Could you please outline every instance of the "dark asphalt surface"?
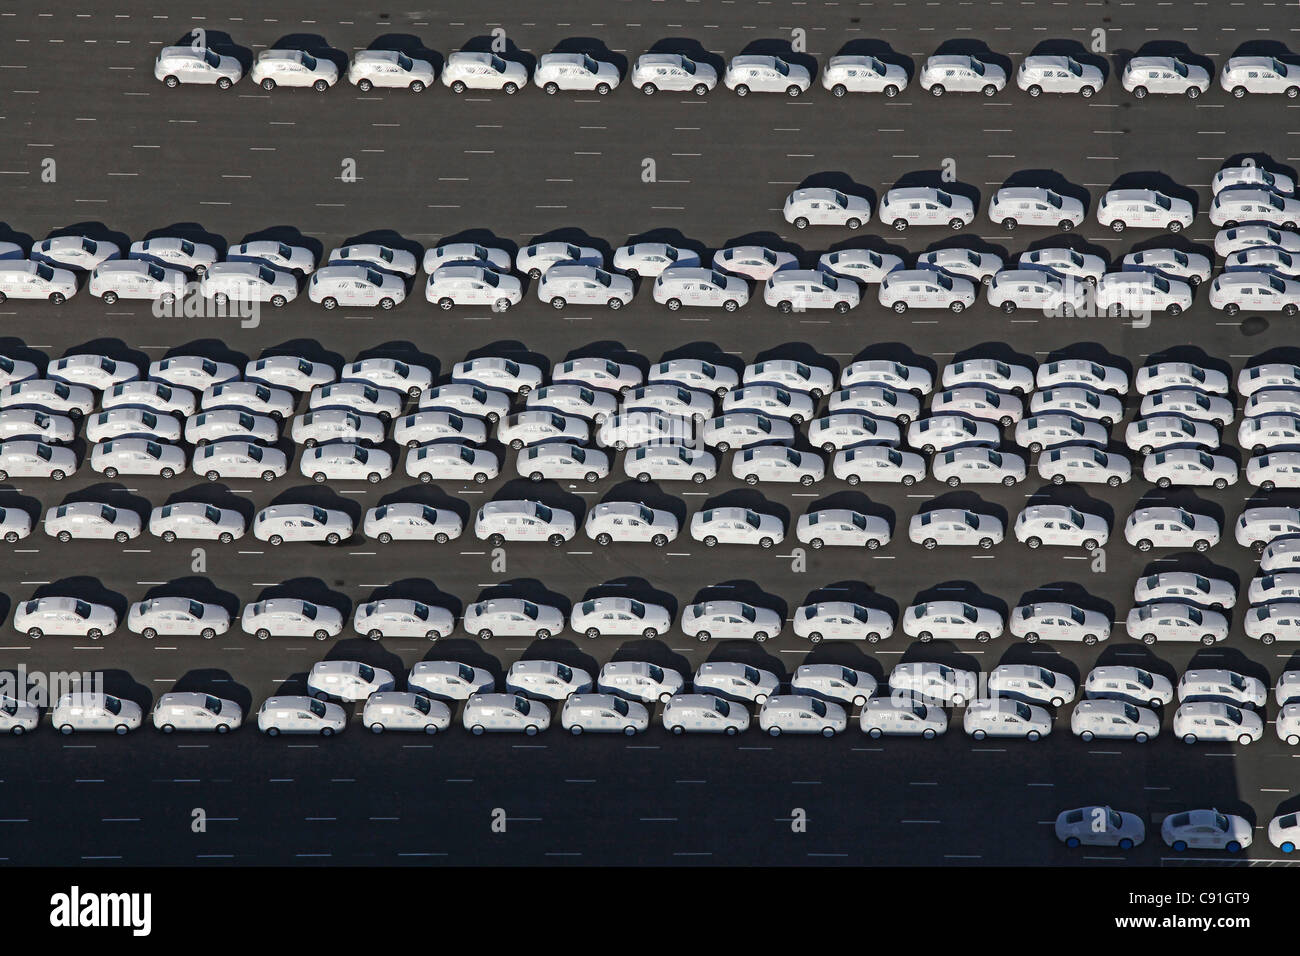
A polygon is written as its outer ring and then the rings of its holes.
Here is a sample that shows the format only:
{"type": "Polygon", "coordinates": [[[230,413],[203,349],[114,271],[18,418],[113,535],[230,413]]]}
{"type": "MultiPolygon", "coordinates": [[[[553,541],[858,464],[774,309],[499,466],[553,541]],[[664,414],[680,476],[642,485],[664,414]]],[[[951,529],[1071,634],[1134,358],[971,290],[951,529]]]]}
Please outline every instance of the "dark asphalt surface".
{"type": "MultiPolygon", "coordinates": [[[[639,235],[713,248],[744,238],[815,256],[843,243],[920,252],[938,243],[974,242],[1008,255],[1053,240],[1047,229],[1002,233],[982,214],[989,195],[1005,182],[1051,184],[1092,200],[1114,185],[1160,185],[1197,199],[1198,222],[1173,244],[1199,249],[1215,235],[1205,215],[1213,172],[1243,154],[1291,172],[1300,160],[1293,103],[1280,98],[1232,100],[1215,87],[1202,100],[1127,98],[1116,79],[1124,57],[1150,43],[1185,44],[1217,65],[1244,46],[1291,42],[1293,8],[1265,3],[859,3],[575,2],[541,5],[523,20],[505,0],[446,2],[415,14],[372,10],[325,14],[320,3],[210,5],[178,1],[161,13],[127,0],[109,6],[0,16],[0,240],[78,228],[135,240],[179,223],[226,240],[302,234],[324,250],[363,236],[422,246],[462,236],[522,245],[538,237],[591,238],[611,249],[639,235]],[[1093,29],[1106,30],[1108,87],[1090,101],[1027,97],[1012,88],[997,97],[831,97],[817,86],[805,97],[641,97],[628,85],[606,99],[525,91],[518,96],[296,91],[166,89],[151,78],[154,53],[196,25],[247,53],[307,33],[344,55],[372,44],[450,52],[502,29],[533,56],[566,44],[633,59],[657,44],[725,56],[778,49],[804,28],[808,55],[823,62],[846,45],[922,60],[937,49],[986,46],[1016,61],[1047,43],[1091,45],[1093,29]],[[981,219],[959,239],[945,230],[795,232],[779,216],[784,194],[801,183],[836,183],[878,196],[895,183],[934,182],[949,158],[960,187],[981,198],[981,219]],[[356,160],[358,182],[341,181],[344,160],[356,160]],[[657,182],[642,182],[644,160],[654,160],[657,182]],[[54,159],[55,182],[41,180],[44,159],[54,159]]],[[[940,741],[869,740],[852,726],[840,739],[672,738],[656,725],[641,739],[505,738],[370,736],[358,724],[336,740],[268,740],[249,727],[228,738],[164,737],[147,728],[126,738],[60,737],[49,728],[1,744],[0,857],[17,864],[573,863],[1156,864],[1171,856],[1155,833],[1163,814],[1202,805],[1245,814],[1260,827],[1250,860],[1281,861],[1261,830],[1296,791],[1295,753],[1273,735],[1248,748],[1181,744],[1168,734],[1148,745],[1083,744],[1069,733],[1068,708],[1042,743],[971,741],[956,727],[940,741]],[[1098,801],[1145,815],[1151,839],[1134,853],[1065,851],[1050,835],[1057,811],[1098,801]],[[207,833],[190,832],[194,807],[206,811],[207,833]],[[791,831],[796,810],[807,811],[807,832],[791,831]]],[[[109,688],[147,704],[169,689],[207,689],[255,707],[272,692],[298,692],[311,663],[328,655],[403,669],[423,658],[457,658],[502,672],[518,657],[549,657],[588,667],[644,655],[691,672],[703,659],[744,659],[786,675],[804,661],[838,661],[884,676],[899,659],[933,658],[986,669],[1004,661],[1036,661],[1080,677],[1097,662],[1142,663],[1175,677],[1193,662],[1276,678],[1293,655],[1244,638],[1237,609],[1226,645],[1141,647],[1117,627],[1108,647],[912,645],[901,635],[875,647],[808,645],[788,631],[764,645],[689,643],[678,631],[652,646],[609,639],[390,641],[256,641],[237,631],[216,641],[145,641],[123,630],[97,644],[56,637],[34,644],[9,627],[15,601],[68,590],[124,606],[149,594],[199,591],[234,607],[271,593],[292,593],[344,607],[384,593],[445,600],[458,608],[486,593],[552,594],[566,606],[595,592],[656,596],[676,609],[703,594],[753,597],[789,612],[821,589],[842,588],[900,608],[939,587],[967,589],[1013,608],[1027,593],[1070,594],[1123,620],[1137,576],[1150,569],[1219,568],[1246,586],[1255,561],[1230,538],[1206,555],[1140,555],[1122,541],[1122,523],[1137,501],[1177,500],[1233,521],[1251,489],[1164,493],[1138,481],[1118,489],[1043,488],[1035,477],[1015,489],[822,485],[748,488],[725,475],[703,486],[530,485],[514,481],[512,453],[501,482],[424,487],[399,475],[378,486],[312,486],[296,473],[273,484],[99,479],[88,471],[63,484],[24,481],[0,489],[0,506],[37,510],[87,496],[138,507],[198,498],[254,511],[272,501],[318,501],[360,512],[384,501],[417,500],[469,509],[521,489],[580,512],[599,500],[646,495],[685,514],[710,504],[765,503],[795,519],[814,505],[846,505],[890,516],[900,537],[879,553],[809,552],[805,572],[793,572],[790,548],[705,550],[686,538],[669,547],[506,546],[507,571],[494,574],[486,546],[471,537],[439,548],[352,541],[338,547],[213,545],[195,573],[189,543],[59,544],[39,533],[0,557],[0,668],[106,671],[109,688]],[[1114,518],[1104,574],[1082,554],[1004,544],[992,552],[924,551],[906,542],[906,521],[923,506],[981,502],[1013,519],[1029,497],[1090,503],[1114,518]]],[[[13,301],[0,307],[0,352],[14,356],[96,350],[140,362],[195,351],[240,362],[273,349],[341,362],[382,353],[450,366],[469,354],[624,356],[643,365],[666,356],[711,356],[730,363],[799,356],[839,367],[863,356],[915,357],[936,370],[956,357],[998,355],[1035,363],[1063,355],[1106,358],[1134,369],[1163,354],[1235,371],[1257,357],[1299,357],[1291,321],[1194,309],[1141,330],[1114,319],[1054,319],[976,308],[960,316],[885,313],[873,298],[848,316],[781,315],[757,303],[734,315],[663,311],[643,287],[629,309],[551,311],[531,297],[509,314],[433,311],[418,288],[396,312],[322,311],[304,299],[246,329],[233,321],[155,319],[146,303],[104,304],[82,293],[62,308],[13,301]]],[[[1109,234],[1091,220],[1071,238],[1115,261],[1133,248],[1166,242],[1150,231],[1109,234]]]]}

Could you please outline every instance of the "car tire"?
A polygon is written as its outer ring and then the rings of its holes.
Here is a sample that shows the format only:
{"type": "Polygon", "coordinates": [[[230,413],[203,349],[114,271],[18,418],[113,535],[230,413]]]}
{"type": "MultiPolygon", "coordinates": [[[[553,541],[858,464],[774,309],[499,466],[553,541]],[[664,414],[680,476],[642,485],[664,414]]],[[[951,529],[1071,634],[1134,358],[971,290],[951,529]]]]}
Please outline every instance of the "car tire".
{"type": "Polygon", "coordinates": [[[260,85],[265,90],[269,92],[274,90],[276,86],[274,79],[267,77],[262,80],[260,85]]]}
{"type": "Polygon", "coordinates": [[[932,96],[939,97],[943,96],[945,92],[945,88],[940,84],[933,84],[929,91],[932,96]]]}
{"type": "Polygon", "coordinates": [[[986,97],[992,97],[996,95],[998,91],[997,87],[992,84],[988,84],[983,87],[982,92],[986,97]]]}
{"type": "Polygon", "coordinates": [[[986,738],[987,734],[983,729],[977,729],[970,734],[974,740],[981,741],[986,738]]]}
{"type": "Polygon", "coordinates": [[[918,634],[918,641],[922,643],[928,643],[932,641],[933,635],[927,631],[923,631],[918,634]]]}
{"type": "MultiPolygon", "coordinates": [[[[1084,731],[1079,736],[1081,742],[1088,743],[1092,742],[1095,737],[1094,733],[1090,731],[1084,731]]],[[[1077,840],[1076,840],[1074,845],[1078,846],[1077,840]]]]}

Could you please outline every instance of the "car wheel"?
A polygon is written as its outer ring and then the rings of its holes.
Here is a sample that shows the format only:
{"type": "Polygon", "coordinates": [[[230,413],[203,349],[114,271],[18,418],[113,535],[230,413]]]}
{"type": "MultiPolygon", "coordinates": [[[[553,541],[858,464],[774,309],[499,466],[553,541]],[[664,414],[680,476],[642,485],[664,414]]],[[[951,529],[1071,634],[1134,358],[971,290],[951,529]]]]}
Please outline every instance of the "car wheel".
{"type": "MultiPolygon", "coordinates": [[[[1093,732],[1089,731],[1084,731],[1079,735],[1082,742],[1087,743],[1091,742],[1095,736],[1093,732]]],[[[1075,844],[1077,846],[1077,840],[1075,844]]]]}
{"type": "Polygon", "coordinates": [[[313,83],[313,88],[318,92],[326,92],[329,88],[330,84],[324,79],[319,79],[313,83]]]}
{"type": "MultiPolygon", "coordinates": [[[[1076,837],[1069,837],[1065,842],[1067,847],[1072,848],[1077,848],[1080,844],[1080,840],[1076,837]]],[[[1091,734],[1089,734],[1084,739],[1086,740],[1091,739],[1091,734]]]]}
{"type": "Polygon", "coordinates": [[[119,543],[125,543],[130,540],[130,536],[124,531],[115,534],[113,539],[119,543]]]}
{"type": "Polygon", "coordinates": [[[988,84],[983,87],[982,93],[987,97],[995,96],[998,91],[996,86],[992,84],[988,84]]]}
{"type": "Polygon", "coordinates": [[[106,478],[113,479],[117,477],[118,473],[117,469],[111,466],[104,469],[103,473],[106,478]]]}
{"type": "Polygon", "coordinates": [[[981,729],[977,729],[971,734],[972,738],[978,741],[981,741],[985,739],[987,735],[985,731],[981,729]]]}
{"type": "Polygon", "coordinates": [[[341,539],[339,533],[331,532],[326,536],[325,541],[328,545],[338,545],[341,539]]]}
{"type": "Polygon", "coordinates": [[[932,641],[933,635],[927,631],[923,631],[918,634],[918,640],[922,643],[928,643],[932,641]]]}
{"type": "Polygon", "coordinates": [[[566,300],[560,296],[555,296],[549,301],[553,309],[560,310],[564,308],[567,304],[566,300]]]}
{"type": "Polygon", "coordinates": [[[273,91],[276,87],[276,82],[270,77],[262,79],[261,86],[264,90],[273,91]]]}
{"type": "Polygon", "coordinates": [[[950,311],[955,314],[959,314],[963,312],[965,308],[965,304],[960,301],[952,301],[949,306],[950,311]]]}
{"type": "Polygon", "coordinates": [[[780,313],[785,314],[789,314],[793,312],[793,303],[789,300],[783,300],[778,303],[777,308],[780,313]]]}
{"type": "Polygon", "coordinates": [[[845,301],[836,302],[835,311],[839,314],[845,314],[849,312],[851,308],[850,302],[845,301]]]}
{"type": "Polygon", "coordinates": [[[940,84],[934,84],[930,89],[931,95],[937,97],[943,96],[945,92],[945,88],[940,84]]]}
{"type": "Polygon", "coordinates": [[[906,302],[900,300],[893,303],[892,308],[895,313],[902,314],[906,312],[908,308],[906,302]]]}
{"type": "Polygon", "coordinates": [[[281,308],[286,304],[287,300],[285,296],[281,294],[275,294],[270,300],[270,304],[275,308],[281,308]]]}
{"type": "Polygon", "coordinates": [[[607,302],[607,307],[614,311],[620,310],[623,306],[623,300],[612,296],[607,302]]]}
{"type": "Polygon", "coordinates": [[[1040,96],[1042,92],[1042,87],[1034,83],[1025,90],[1030,97],[1036,98],[1040,96]]]}

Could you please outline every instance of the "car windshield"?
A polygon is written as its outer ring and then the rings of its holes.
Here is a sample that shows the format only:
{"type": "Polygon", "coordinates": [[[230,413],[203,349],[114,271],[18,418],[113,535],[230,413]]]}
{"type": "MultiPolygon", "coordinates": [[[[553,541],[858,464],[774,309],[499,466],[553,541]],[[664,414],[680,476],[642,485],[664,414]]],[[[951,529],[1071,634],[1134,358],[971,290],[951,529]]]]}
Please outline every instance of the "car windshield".
{"type": "Polygon", "coordinates": [[[728,703],[720,698],[714,698],[714,708],[716,712],[725,717],[730,714],[730,707],[728,703]]]}
{"type": "Polygon", "coordinates": [[[1174,58],[1171,64],[1175,72],[1180,76],[1186,78],[1189,74],[1188,68],[1181,60],[1174,58]]]}
{"type": "Polygon", "coordinates": [[[790,72],[789,66],[786,62],[779,58],[774,58],[773,62],[773,66],[778,72],[784,76],[788,76],[790,72]]]}

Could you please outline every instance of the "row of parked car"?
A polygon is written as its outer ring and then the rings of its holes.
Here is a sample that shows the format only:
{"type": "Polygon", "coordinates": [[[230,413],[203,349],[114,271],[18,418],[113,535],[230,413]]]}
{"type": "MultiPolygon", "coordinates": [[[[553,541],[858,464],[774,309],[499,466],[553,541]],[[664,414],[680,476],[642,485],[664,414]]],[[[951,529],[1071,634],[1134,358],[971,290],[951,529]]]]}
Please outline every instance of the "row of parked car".
{"type": "MultiPolygon", "coordinates": [[[[250,81],[268,91],[281,87],[313,88],[323,93],[344,79],[363,93],[378,89],[401,89],[420,94],[439,81],[453,93],[487,89],[513,95],[531,83],[548,94],[583,92],[607,95],[619,87],[624,79],[617,64],[583,52],[552,52],[538,57],[531,73],[523,61],[504,52],[458,50],[447,57],[440,74],[432,61],[400,51],[374,49],[356,52],[343,73],[333,59],[300,49],[278,47],[259,51],[249,71],[250,81]]],[[[1005,88],[1009,78],[1004,67],[987,55],[939,54],[928,57],[918,70],[893,58],[888,62],[870,54],[831,56],[819,74],[822,87],[838,98],[851,93],[873,93],[893,97],[907,90],[913,72],[920,88],[934,96],[963,92],[995,96],[1005,88]]],[[[705,96],[720,83],[736,94],[771,93],[797,97],[811,89],[815,74],[805,65],[775,54],[741,54],[731,58],[720,78],[714,66],[678,51],[641,54],[628,72],[627,82],[645,95],[673,92],[705,96]]],[[[1176,56],[1140,55],[1129,58],[1119,75],[1122,88],[1140,100],[1150,94],[1182,95],[1194,100],[1209,90],[1213,76],[1205,67],[1176,56]]],[[[216,53],[197,39],[190,45],[162,47],[154,63],[154,77],[171,88],[192,84],[229,89],[243,78],[243,66],[234,55],[216,53]]],[[[1033,98],[1049,92],[1090,98],[1102,89],[1107,78],[1101,67],[1068,55],[1032,55],[1025,57],[1014,72],[1015,85],[1033,98]]],[[[1252,94],[1300,95],[1300,67],[1269,55],[1228,57],[1219,73],[1219,86],[1237,99],[1252,94]]]]}

